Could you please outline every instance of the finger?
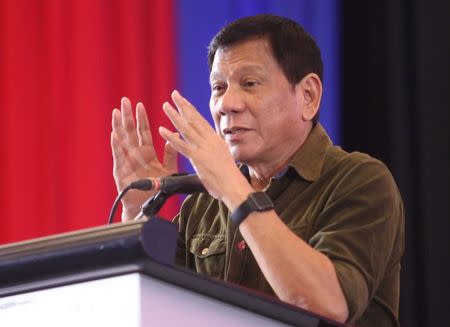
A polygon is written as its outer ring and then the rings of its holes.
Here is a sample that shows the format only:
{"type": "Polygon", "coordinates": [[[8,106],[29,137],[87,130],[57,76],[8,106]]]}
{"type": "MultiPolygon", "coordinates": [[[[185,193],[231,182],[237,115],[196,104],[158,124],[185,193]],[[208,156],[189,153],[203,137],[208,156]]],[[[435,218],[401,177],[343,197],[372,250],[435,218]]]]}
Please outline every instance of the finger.
{"type": "Polygon", "coordinates": [[[148,119],[144,105],[140,102],[139,102],[136,107],[136,117],[137,133],[139,145],[153,145],[153,142],[150,128],[149,124],[148,119]]]}
{"type": "MultiPolygon", "coordinates": [[[[113,159],[114,157],[114,152],[115,148],[122,147],[128,145],[127,140],[126,134],[122,124],[121,112],[117,109],[113,109],[113,117],[112,122],[113,128],[113,132],[115,135],[115,144],[113,148],[112,138],[111,141],[111,145],[113,152],[113,159]]],[[[126,149],[125,150],[127,153],[126,149]]]]}
{"type": "Polygon", "coordinates": [[[111,146],[114,163],[114,165],[122,165],[126,156],[126,150],[123,146],[123,144],[120,140],[119,136],[115,132],[111,132],[111,146]]]}
{"type": "Polygon", "coordinates": [[[121,128],[121,120],[120,111],[116,108],[114,108],[112,112],[112,129],[115,133],[116,132],[121,128]]]}
{"type": "Polygon", "coordinates": [[[208,122],[204,118],[189,101],[185,98],[175,89],[172,93],[172,99],[183,117],[187,117],[185,119],[192,123],[193,128],[200,134],[198,135],[204,135],[204,131],[212,130],[212,128],[208,122]]]}
{"type": "Polygon", "coordinates": [[[123,186],[123,181],[121,180],[121,176],[128,176],[136,173],[137,167],[144,167],[148,165],[148,161],[143,157],[137,148],[130,148],[119,139],[118,135],[114,131],[111,134],[111,145],[113,157],[113,170],[114,178],[123,186]]]}
{"type": "Polygon", "coordinates": [[[168,142],[169,142],[174,149],[186,157],[190,159],[190,156],[193,150],[193,146],[190,144],[182,140],[177,134],[170,131],[166,128],[161,126],[160,128],[159,126],[159,132],[162,137],[168,142]]]}
{"type": "Polygon", "coordinates": [[[118,151],[117,146],[118,148],[117,139],[117,134],[113,131],[110,136],[110,142],[112,153],[114,166],[115,166],[117,162],[117,158],[119,154],[118,155],[118,151]]]}
{"type": "Polygon", "coordinates": [[[116,133],[112,132],[111,135],[111,145],[113,157],[113,170],[114,176],[118,183],[122,184],[117,186],[121,188],[123,187],[122,182],[116,175],[117,170],[120,168],[121,174],[125,174],[125,175],[129,173],[131,169],[129,163],[125,160],[127,153],[125,148],[121,144],[116,133]]]}
{"type": "Polygon", "coordinates": [[[124,97],[121,102],[121,104],[122,124],[128,141],[131,145],[138,145],[138,140],[136,130],[132,113],[131,104],[128,98],[124,97]]]}
{"type": "MultiPolygon", "coordinates": [[[[178,172],[178,163],[177,161],[178,157],[178,153],[174,147],[168,142],[166,142],[164,150],[164,160],[163,164],[166,169],[171,172],[178,172]]],[[[179,135],[176,136],[179,138],[179,135]]],[[[177,134],[179,133],[174,133],[177,134]]]]}
{"type": "Polygon", "coordinates": [[[197,145],[202,141],[196,130],[192,128],[192,124],[186,121],[186,119],[180,115],[178,111],[170,104],[166,101],[163,105],[163,109],[164,111],[175,127],[181,134],[186,141],[197,145]]]}

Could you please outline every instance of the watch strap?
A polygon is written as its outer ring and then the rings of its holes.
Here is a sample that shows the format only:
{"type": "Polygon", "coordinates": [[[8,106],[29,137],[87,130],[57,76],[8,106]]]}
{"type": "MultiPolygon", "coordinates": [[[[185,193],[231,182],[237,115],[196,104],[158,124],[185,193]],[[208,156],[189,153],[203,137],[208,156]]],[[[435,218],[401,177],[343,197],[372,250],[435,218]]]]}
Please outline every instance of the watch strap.
{"type": "Polygon", "coordinates": [[[258,211],[260,212],[265,211],[272,210],[274,207],[273,203],[268,195],[264,192],[256,192],[249,194],[249,197],[237,208],[231,213],[230,217],[234,225],[238,227],[242,221],[246,219],[251,212],[258,211]]]}

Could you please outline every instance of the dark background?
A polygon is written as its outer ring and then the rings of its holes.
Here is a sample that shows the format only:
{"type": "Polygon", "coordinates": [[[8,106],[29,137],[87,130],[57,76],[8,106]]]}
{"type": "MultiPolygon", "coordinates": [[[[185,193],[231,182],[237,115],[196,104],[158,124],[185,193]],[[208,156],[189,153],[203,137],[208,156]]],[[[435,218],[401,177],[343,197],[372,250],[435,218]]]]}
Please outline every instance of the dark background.
{"type": "Polygon", "coordinates": [[[406,211],[406,250],[402,268],[400,318],[402,326],[450,326],[450,281],[450,243],[449,184],[450,94],[449,70],[450,10],[448,2],[437,3],[432,1],[417,0],[413,1],[342,1],[343,71],[343,112],[342,141],[344,149],[366,152],[384,161],[391,170],[398,184],[404,200],[406,211]]]}

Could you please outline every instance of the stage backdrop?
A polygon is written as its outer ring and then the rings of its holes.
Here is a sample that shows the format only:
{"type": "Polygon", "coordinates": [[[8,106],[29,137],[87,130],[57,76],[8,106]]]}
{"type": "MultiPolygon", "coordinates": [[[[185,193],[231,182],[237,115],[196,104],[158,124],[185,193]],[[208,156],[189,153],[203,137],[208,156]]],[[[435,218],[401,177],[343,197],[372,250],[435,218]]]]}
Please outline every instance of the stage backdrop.
{"type": "MultiPolygon", "coordinates": [[[[335,1],[177,1],[156,0],[142,1],[79,0],[75,1],[0,0],[0,96],[1,100],[0,133],[0,179],[2,183],[0,198],[2,221],[0,232],[0,244],[105,224],[109,210],[116,193],[112,175],[112,162],[109,142],[111,129],[111,110],[118,107],[122,96],[129,96],[134,106],[137,101],[145,103],[152,125],[157,151],[161,155],[163,143],[156,132],[159,125],[168,125],[168,121],[162,113],[161,106],[174,88],[180,89],[205,115],[209,117],[208,101],[209,93],[206,48],[210,39],[219,28],[238,17],[263,12],[288,16],[300,22],[318,40],[325,62],[325,93],[322,108],[321,121],[326,125],[335,141],[339,141],[338,81],[339,3],[335,1]]],[[[174,201],[164,208],[162,215],[169,218],[175,214],[178,203],[174,201]]],[[[183,170],[191,169],[182,161],[183,170]]]]}

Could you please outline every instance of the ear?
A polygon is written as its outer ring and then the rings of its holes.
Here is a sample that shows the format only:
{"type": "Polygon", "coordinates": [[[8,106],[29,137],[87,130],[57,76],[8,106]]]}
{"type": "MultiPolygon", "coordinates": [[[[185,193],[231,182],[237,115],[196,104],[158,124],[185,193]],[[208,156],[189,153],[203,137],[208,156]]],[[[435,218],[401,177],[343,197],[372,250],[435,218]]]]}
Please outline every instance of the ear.
{"type": "Polygon", "coordinates": [[[310,121],[314,119],[319,110],[322,94],[322,83],[320,79],[317,74],[313,73],[309,73],[297,84],[296,88],[300,95],[299,100],[302,101],[303,109],[302,114],[302,118],[306,121],[310,121]]]}

